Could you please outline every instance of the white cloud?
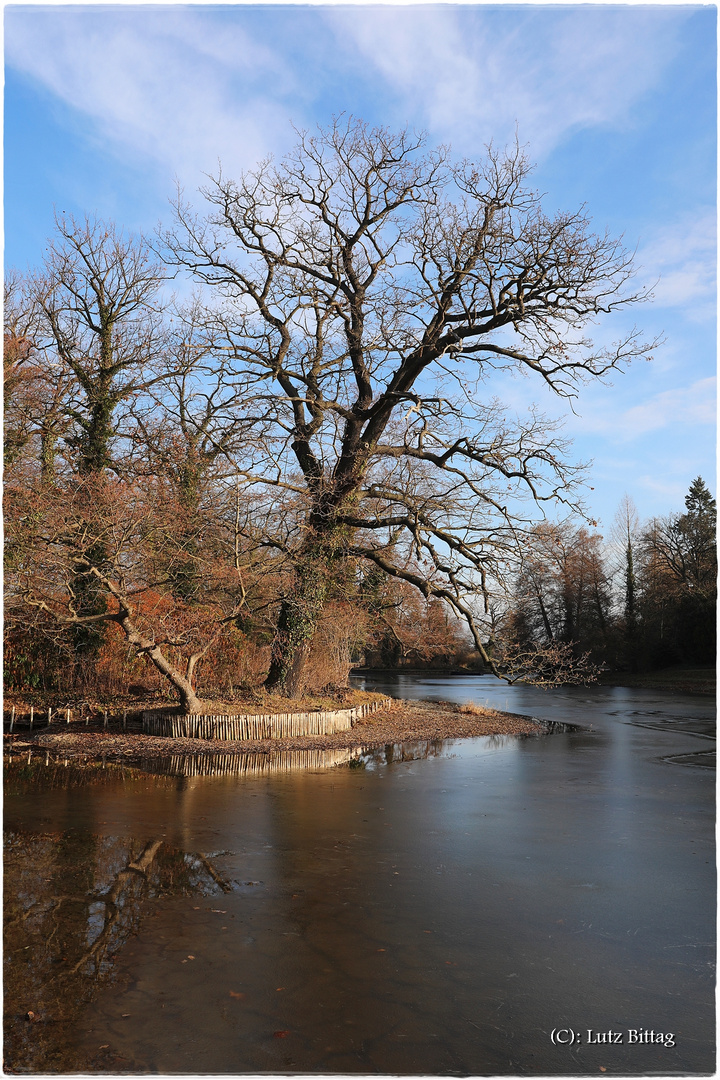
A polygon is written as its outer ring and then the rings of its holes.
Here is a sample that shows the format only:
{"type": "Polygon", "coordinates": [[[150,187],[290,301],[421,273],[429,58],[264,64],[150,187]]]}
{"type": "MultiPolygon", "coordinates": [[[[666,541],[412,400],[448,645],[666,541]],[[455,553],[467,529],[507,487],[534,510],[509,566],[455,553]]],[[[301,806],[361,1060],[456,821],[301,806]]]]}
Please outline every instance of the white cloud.
{"type": "Polygon", "coordinates": [[[686,478],[688,475],[694,478],[694,472],[692,468],[685,470],[683,478],[672,482],[665,474],[661,477],[651,474],[638,475],[635,480],[638,487],[654,496],[661,496],[669,511],[676,512],[682,510],[684,498],[687,495],[689,484],[686,478]]]}
{"type": "Polygon", "coordinates": [[[666,427],[671,424],[714,424],[716,415],[716,377],[699,380],[688,387],[661,392],[646,402],[626,410],[621,419],[621,426],[632,436],[666,427]]]}
{"type": "Polygon", "coordinates": [[[136,8],[26,8],[6,11],[6,46],[9,64],[30,76],[93,123],[89,134],[109,146],[116,153],[154,161],[194,184],[202,171],[215,171],[220,154],[231,170],[250,165],[288,140],[288,110],[275,99],[292,94],[294,78],[273,51],[231,22],[213,26],[207,15],[187,8],[136,8]]]}
{"type": "Polygon", "coordinates": [[[6,10],[7,62],[31,77],[91,121],[92,134],[114,149],[155,160],[193,183],[200,171],[214,170],[219,154],[232,172],[286,146],[293,138],[288,119],[302,123],[308,103],[323,114],[349,107],[364,114],[369,102],[380,101],[386,122],[427,126],[434,138],[451,141],[458,152],[470,152],[492,137],[504,143],[519,125],[520,139],[531,142],[534,158],[543,156],[569,132],[588,125],[624,122],[634,102],[655,83],[674,50],[673,31],[683,10],[652,7],[502,8],[482,6],[326,7],[288,9],[166,6],[11,7],[6,10]]]}
{"type": "Polygon", "coordinates": [[[716,317],[716,216],[714,208],[700,213],[689,214],[654,233],[642,243],[638,251],[637,262],[642,268],[642,277],[648,281],[657,281],[653,288],[654,305],[663,308],[682,308],[685,315],[697,320],[716,317]]]}
{"type": "Polygon", "coordinates": [[[363,58],[395,92],[394,110],[414,117],[420,110],[423,122],[435,136],[452,141],[455,150],[469,153],[492,138],[502,143],[512,137],[517,123],[521,142],[530,141],[534,157],[543,157],[570,132],[590,125],[625,123],[636,101],[654,85],[676,48],[673,32],[682,13],[656,7],[509,8],[505,10],[479,7],[410,7],[335,8],[326,17],[342,31],[341,40],[351,40],[363,58]]]}
{"type": "Polygon", "coordinates": [[[604,433],[620,441],[629,441],[652,432],[679,425],[688,425],[693,427],[715,424],[716,410],[716,377],[708,377],[696,381],[688,386],[659,392],[645,401],[620,412],[609,398],[601,405],[598,401],[592,409],[585,410],[582,417],[574,423],[567,425],[571,428],[577,425],[578,431],[604,433]]]}

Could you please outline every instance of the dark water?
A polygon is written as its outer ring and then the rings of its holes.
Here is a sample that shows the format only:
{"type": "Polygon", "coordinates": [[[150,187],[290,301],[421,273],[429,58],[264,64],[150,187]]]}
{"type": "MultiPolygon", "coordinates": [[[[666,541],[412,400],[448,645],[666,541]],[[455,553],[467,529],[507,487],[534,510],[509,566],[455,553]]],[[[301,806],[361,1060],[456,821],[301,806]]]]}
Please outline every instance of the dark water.
{"type": "Polygon", "coordinates": [[[325,769],[308,760],[293,770],[286,759],[268,773],[210,776],[154,775],[25,759],[6,765],[5,980],[6,1070],[41,1072],[272,1073],[303,1072],[460,1075],[695,1074],[714,1070],[714,772],[709,766],[715,715],[708,699],[622,689],[510,690],[476,678],[373,684],[406,696],[469,699],[580,726],[576,731],[521,739],[507,737],[406,744],[325,769]]]}

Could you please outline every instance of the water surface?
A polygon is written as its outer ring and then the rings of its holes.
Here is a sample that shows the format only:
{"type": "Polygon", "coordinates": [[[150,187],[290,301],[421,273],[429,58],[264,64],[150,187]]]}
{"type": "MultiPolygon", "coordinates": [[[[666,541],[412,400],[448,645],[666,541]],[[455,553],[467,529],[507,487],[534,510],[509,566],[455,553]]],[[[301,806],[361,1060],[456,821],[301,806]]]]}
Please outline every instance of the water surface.
{"type": "Polygon", "coordinates": [[[548,693],[472,678],[372,684],[402,695],[477,701],[578,726],[574,731],[528,738],[503,737],[407,743],[326,768],[311,761],[262,773],[226,771],[220,776],[143,773],[22,760],[6,767],[6,1068],[24,1071],[82,1071],[178,1073],[304,1072],[463,1075],[668,1074],[713,1072],[714,921],[712,710],[709,700],[639,690],[570,689],[548,693]],[[630,1041],[629,1031],[673,1037],[674,1045],[630,1041]],[[588,1044],[588,1033],[620,1032],[622,1042],[588,1044]],[[552,1045],[557,1029],[574,1033],[574,1045],[552,1045]]]}

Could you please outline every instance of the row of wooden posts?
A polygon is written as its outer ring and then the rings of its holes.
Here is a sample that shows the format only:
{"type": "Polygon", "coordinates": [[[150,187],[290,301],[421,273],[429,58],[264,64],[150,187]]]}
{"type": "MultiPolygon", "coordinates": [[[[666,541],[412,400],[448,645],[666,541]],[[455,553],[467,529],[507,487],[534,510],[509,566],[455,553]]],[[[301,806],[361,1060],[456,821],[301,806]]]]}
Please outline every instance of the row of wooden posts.
{"type": "Polygon", "coordinates": [[[341,710],[314,710],[307,712],[222,715],[195,714],[175,715],[157,711],[144,711],[142,717],[142,728],[145,733],[164,737],[238,741],[273,739],[310,735],[329,734],[350,729],[355,722],[380,709],[386,708],[394,703],[392,698],[384,698],[341,710]]]}
{"type": "MultiPolygon", "coordinates": [[[[53,710],[52,707],[48,707],[46,724],[50,725],[54,719],[58,718],[61,723],[63,718],[63,712],[66,725],[70,725],[72,712],[71,708],[53,710]]],[[[43,724],[44,710],[35,710],[34,706],[30,706],[29,725],[31,731],[36,723],[43,724]]],[[[16,718],[16,708],[13,704],[11,711],[9,730],[13,731],[16,718]]],[[[127,709],[123,709],[122,729],[127,731],[127,709]]],[[[103,726],[106,730],[108,726],[108,710],[103,710],[103,726]]],[[[85,717],[85,726],[89,726],[90,712],[85,717]]],[[[81,709],[80,719],[82,722],[84,709],[81,709]]],[[[18,715],[18,722],[21,716],[18,715]]]]}
{"type": "MultiPolygon", "coordinates": [[[[334,711],[315,710],[303,713],[224,715],[210,716],[189,714],[184,716],[169,715],[163,712],[145,711],[142,716],[142,728],[145,733],[174,737],[239,740],[271,738],[311,734],[323,734],[348,729],[358,720],[393,703],[393,699],[384,698],[347,709],[334,711]]],[[[44,711],[30,706],[29,730],[36,724],[50,726],[53,720],[70,725],[72,711],[68,706],[65,710],[48,707],[46,723],[42,719],[44,711]]],[[[15,730],[16,708],[13,704],[10,717],[9,732],[15,730]]],[[[122,730],[127,731],[127,709],[123,709],[122,730]]],[[[108,709],[103,711],[103,728],[108,729],[108,709]]],[[[90,711],[85,716],[85,727],[90,723],[90,711]]],[[[82,722],[85,706],[80,708],[80,722],[82,722]]]]}

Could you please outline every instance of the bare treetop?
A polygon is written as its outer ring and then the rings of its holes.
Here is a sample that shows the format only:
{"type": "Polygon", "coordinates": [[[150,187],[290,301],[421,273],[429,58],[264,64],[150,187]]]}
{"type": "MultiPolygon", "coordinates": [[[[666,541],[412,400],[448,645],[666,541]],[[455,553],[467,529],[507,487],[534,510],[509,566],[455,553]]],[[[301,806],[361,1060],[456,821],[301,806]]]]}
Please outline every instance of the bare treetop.
{"type": "MultiPolygon", "coordinates": [[[[236,181],[219,174],[203,191],[211,209],[203,221],[180,199],[175,227],[163,235],[168,261],[187,268],[216,294],[214,330],[225,333],[246,412],[263,429],[262,446],[239,467],[250,484],[288,491],[301,504],[295,541],[296,607],[307,558],[325,563],[324,581],[339,553],[365,560],[416,585],[427,596],[442,597],[467,619],[479,648],[483,648],[471,597],[479,595],[490,611],[491,580],[500,581],[530,517],[517,517],[518,499],[538,503],[560,500],[573,507],[577,468],[567,464],[564,444],[538,413],[522,424],[508,417],[484,385],[498,368],[517,368],[537,377],[562,396],[573,397],[584,380],[600,377],[646,351],[634,332],[610,349],[594,349],[585,329],[596,317],[642,298],[629,287],[633,264],[619,241],[593,233],[584,211],[547,216],[528,182],[529,166],[520,148],[489,149],[481,163],[454,162],[446,149],[427,150],[421,137],[374,128],[343,117],[318,135],[301,134],[296,150],[277,166],[268,160],[236,181]]],[[[280,619],[272,680],[290,681],[293,628],[280,619]]]]}
{"type": "Polygon", "coordinates": [[[167,376],[162,369],[168,360],[164,346],[164,307],[160,291],[166,272],[143,241],[130,238],[110,224],[90,217],[79,221],[69,217],[58,217],[54,237],[48,245],[44,268],[30,283],[31,302],[35,313],[35,347],[74,384],[74,394],[68,396],[65,411],[79,431],[70,441],[78,448],[83,472],[90,472],[107,467],[111,461],[110,444],[113,432],[113,413],[118,405],[167,376]]]}

